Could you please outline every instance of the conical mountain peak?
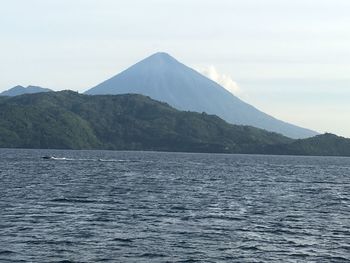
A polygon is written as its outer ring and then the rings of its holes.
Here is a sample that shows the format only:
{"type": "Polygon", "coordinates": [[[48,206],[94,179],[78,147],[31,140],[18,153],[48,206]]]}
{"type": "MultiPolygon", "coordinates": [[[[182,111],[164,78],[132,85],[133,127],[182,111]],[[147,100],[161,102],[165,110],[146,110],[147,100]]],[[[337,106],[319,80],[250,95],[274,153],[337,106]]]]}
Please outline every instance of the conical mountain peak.
{"type": "Polygon", "coordinates": [[[240,124],[253,126],[280,133],[293,138],[301,138],[313,136],[315,132],[280,121],[262,112],[250,105],[244,102],[218,84],[183,64],[165,52],[158,52],[140,61],[117,75],[86,91],[86,94],[116,94],[135,93],[145,95],[159,101],[166,102],[177,109],[208,113],[217,115],[227,121],[234,124],[240,124]]]}
{"type": "Polygon", "coordinates": [[[138,63],[137,64],[142,63],[140,64],[157,65],[163,65],[161,66],[180,64],[176,59],[167,53],[163,52],[157,52],[148,57],[147,57],[138,63]]]}
{"type": "Polygon", "coordinates": [[[165,52],[157,52],[155,53],[148,57],[148,58],[152,58],[166,60],[174,60],[174,58],[169,54],[165,52]]]}

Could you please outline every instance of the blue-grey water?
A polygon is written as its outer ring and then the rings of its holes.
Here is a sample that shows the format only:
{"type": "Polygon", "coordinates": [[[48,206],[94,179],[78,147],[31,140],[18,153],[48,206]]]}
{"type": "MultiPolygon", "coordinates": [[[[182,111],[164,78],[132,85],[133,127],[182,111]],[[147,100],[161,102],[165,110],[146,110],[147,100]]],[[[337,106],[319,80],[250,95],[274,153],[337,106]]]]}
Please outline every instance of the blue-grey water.
{"type": "Polygon", "coordinates": [[[134,152],[90,151],[7,150],[3,148],[0,152],[0,262],[350,262],[350,158],[235,155],[134,152]],[[45,155],[52,155],[63,159],[49,160],[41,159],[45,155]]]}

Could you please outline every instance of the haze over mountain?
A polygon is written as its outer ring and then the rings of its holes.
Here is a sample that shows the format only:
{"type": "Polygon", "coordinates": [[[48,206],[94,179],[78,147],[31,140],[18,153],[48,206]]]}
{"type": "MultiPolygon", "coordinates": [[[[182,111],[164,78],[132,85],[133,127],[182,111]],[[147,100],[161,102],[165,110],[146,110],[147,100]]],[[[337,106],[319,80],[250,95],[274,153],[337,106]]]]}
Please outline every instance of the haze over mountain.
{"type": "Polygon", "coordinates": [[[26,94],[30,94],[44,92],[48,92],[53,91],[49,89],[36,86],[29,86],[25,87],[18,85],[14,87],[1,93],[0,92],[0,96],[14,96],[26,94]]]}
{"type": "Polygon", "coordinates": [[[244,125],[249,125],[279,133],[292,138],[304,138],[313,136],[317,134],[315,131],[299,127],[295,125],[284,122],[266,114],[241,100],[215,82],[202,75],[196,71],[179,62],[167,53],[160,52],[154,54],[139,62],[113,77],[84,92],[91,95],[104,94],[118,94],[135,93],[145,95],[157,100],[165,102],[178,109],[215,114],[230,123],[244,125]]]}

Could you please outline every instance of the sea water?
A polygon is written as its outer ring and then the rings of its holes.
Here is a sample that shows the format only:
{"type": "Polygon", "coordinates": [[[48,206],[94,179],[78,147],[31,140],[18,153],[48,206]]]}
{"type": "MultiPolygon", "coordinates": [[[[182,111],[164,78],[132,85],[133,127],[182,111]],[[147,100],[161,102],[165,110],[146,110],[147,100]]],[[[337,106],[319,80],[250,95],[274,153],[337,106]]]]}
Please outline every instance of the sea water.
{"type": "Polygon", "coordinates": [[[0,154],[0,262],[350,262],[350,158],[203,154],[100,151],[27,150],[1,149],[0,154]],[[42,156],[54,156],[55,159],[46,160],[42,156]]]}

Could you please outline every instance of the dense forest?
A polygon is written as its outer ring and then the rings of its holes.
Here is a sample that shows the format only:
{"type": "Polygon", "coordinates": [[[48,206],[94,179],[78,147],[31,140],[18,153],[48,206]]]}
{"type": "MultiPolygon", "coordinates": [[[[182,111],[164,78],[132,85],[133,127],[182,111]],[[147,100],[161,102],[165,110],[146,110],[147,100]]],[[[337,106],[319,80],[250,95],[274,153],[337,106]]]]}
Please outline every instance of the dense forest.
{"type": "Polygon", "coordinates": [[[0,148],[42,148],[65,149],[96,149],[129,150],[177,151],[190,152],[241,153],[276,154],[315,155],[339,155],[350,156],[350,140],[330,134],[321,135],[306,139],[294,140],[276,133],[252,127],[229,124],[216,116],[202,113],[179,111],[166,104],[141,95],[134,94],[116,95],[84,95],[69,91],[61,91],[22,95],[13,97],[0,97],[0,148]]]}

